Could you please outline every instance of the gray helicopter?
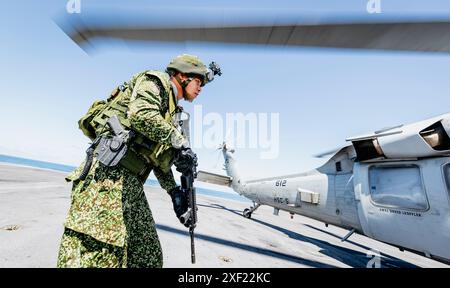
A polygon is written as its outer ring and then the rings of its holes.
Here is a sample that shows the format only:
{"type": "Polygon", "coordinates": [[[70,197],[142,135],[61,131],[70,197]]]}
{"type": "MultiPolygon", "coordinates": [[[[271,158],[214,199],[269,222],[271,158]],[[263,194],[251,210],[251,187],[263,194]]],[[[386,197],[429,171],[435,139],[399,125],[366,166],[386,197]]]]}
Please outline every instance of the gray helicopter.
{"type": "Polygon", "coordinates": [[[279,210],[301,215],[351,230],[342,240],[344,241],[356,232],[401,248],[421,253],[428,257],[445,262],[450,262],[450,125],[450,113],[407,125],[402,125],[347,139],[351,144],[340,149],[323,165],[316,169],[303,173],[246,181],[241,178],[234,155],[234,149],[230,149],[225,142],[221,147],[225,162],[226,176],[200,171],[197,180],[209,183],[228,186],[241,195],[253,201],[255,206],[243,210],[243,217],[250,218],[255,210],[262,205],[274,206],[274,214],[278,216],[279,210]]]}

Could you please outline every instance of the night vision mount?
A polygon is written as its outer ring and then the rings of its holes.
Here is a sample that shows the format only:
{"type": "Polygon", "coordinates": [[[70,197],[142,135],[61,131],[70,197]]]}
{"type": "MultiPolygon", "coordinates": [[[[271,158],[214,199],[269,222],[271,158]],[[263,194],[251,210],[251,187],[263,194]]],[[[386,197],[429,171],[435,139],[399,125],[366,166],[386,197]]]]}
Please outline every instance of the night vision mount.
{"type": "Polygon", "coordinates": [[[209,68],[206,77],[207,75],[208,82],[210,82],[214,80],[215,75],[217,75],[221,76],[222,74],[220,67],[217,63],[213,61],[209,64],[209,68]]]}

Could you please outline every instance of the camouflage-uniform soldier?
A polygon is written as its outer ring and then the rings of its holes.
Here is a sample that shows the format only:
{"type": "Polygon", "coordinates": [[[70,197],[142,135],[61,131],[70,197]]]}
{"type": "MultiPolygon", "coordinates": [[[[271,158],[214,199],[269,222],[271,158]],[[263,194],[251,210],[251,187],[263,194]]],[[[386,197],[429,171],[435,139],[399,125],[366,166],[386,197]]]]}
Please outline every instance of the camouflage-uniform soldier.
{"type": "Polygon", "coordinates": [[[187,209],[187,201],[176,184],[171,168],[175,156],[186,144],[187,140],[172,123],[172,118],[179,110],[175,103],[182,98],[191,102],[197,97],[204,85],[212,80],[211,71],[195,56],[183,54],[177,57],[169,64],[165,73],[157,71],[147,71],[137,74],[128,82],[114,90],[108,100],[95,102],[87,114],[79,123],[83,132],[93,140],[109,133],[106,122],[112,115],[117,115],[122,125],[136,133],[123,159],[115,167],[108,167],[98,162],[96,157],[89,170],[84,169],[84,164],[68,175],[66,179],[73,182],[70,210],[64,224],[65,228],[58,257],[57,267],[162,267],[163,263],[162,251],[150,209],[142,186],[152,169],[161,186],[171,195],[175,213],[179,218],[187,209]]]}

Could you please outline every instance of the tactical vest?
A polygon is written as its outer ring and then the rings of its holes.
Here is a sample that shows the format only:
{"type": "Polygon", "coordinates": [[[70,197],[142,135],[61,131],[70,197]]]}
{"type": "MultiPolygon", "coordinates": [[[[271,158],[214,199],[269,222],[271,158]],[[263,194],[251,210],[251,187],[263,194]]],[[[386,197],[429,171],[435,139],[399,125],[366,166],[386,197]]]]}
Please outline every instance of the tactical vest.
{"type": "MultiPolygon", "coordinates": [[[[127,128],[133,130],[127,114],[129,103],[136,98],[138,92],[134,88],[139,86],[141,82],[147,78],[155,79],[162,85],[165,90],[160,93],[168,93],[169,103],[167,111],[164,117],[165,121],[173,126],[172,121],[173,115],[178,112],[174,96],[172,92],[169,75],[158,71],[145,71],[134,76],[129,82],[114,89],[106,101],[98,101],[94,102],[88,111],[88,113],[79,120],[79,126],[85,135],[92,139],[104,133],[108,133],[109,127],[105,124],[111,116],[117,115],[122,125],[127,128]]],[[[159,167],[163,172],[167,173],[172,165],[175,152],[171,144],[164,144],[153,142],[135,130],[136,134],[125,157],[120,162],[120,164],[136,174],[142,175],[150,167],[159,167]]]]}

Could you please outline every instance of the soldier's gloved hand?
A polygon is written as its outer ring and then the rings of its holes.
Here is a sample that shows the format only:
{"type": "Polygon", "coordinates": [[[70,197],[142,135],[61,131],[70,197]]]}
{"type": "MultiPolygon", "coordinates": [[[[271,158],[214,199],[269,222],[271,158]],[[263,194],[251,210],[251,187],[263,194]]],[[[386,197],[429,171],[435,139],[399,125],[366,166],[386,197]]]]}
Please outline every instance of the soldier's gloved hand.
{"type": "Polygon", "coordinates": [[[177,186],[170,191],[170,195],[172,199],[173,207],[175,213],[177,217],[180,221],[183,224],[187,227],[189,227],[189,220],[188,223],[183,223],[180,218],[183,214],[187,212],[188,208],[188,201],[187,196],[186,194],[182,192],[181,187],[177,186]]]}
{"type": "Polygon", "coordinates": [[[185,149],[180,150],[179,154],[176,156],[174,164],[176,166],[176,170],[181,173],[183,174],[194,167],[198,165],[197,162],[197,157],[195,153],[189,148],[185,148],[185,149]]]}
{"type": "Polygon", "coordinates": [[[179,149],[185,148],[189,146],[189,142],[178,130],[174,130],[171,135],[171,143],[174,148],[179,149]]]}

